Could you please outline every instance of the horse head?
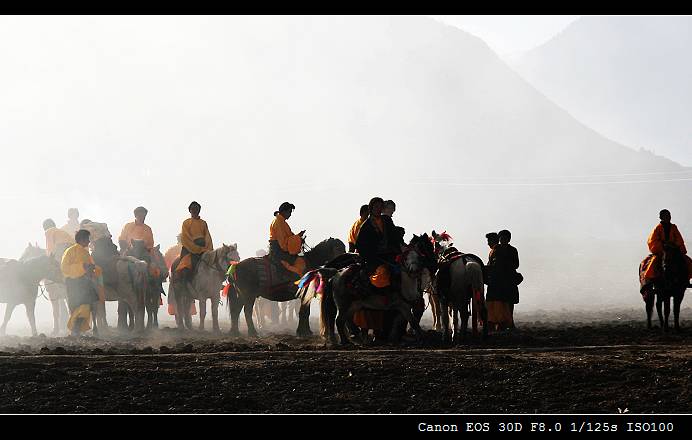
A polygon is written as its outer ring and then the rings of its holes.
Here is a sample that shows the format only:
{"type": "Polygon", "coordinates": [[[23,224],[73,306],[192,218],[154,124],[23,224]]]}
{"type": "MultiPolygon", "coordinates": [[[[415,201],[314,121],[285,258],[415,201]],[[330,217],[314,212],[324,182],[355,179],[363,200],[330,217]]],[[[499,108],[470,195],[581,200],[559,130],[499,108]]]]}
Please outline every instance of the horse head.
{"type": "Polygon", "coordinates": [[[24,261],[41,256],[45,256],[46,254],[45,250],[41,248],[37,245],[33,245],[29,242],[18,261],[24,261]]]}
{"type": "Polygon", "coordinates": [[[237,251],[237,243],[230,245],[223,243],[221,248],[218,248],[217,259],[226,269],[231,262],[240,260],[239,254],[237,251]]]}
{"type": "Polygon", "coordinates": [[[324,264],[338,256],[346,253],[346,246],[340,239],[329,237],[318,244],[304,255],[308,259],[312,266],[318,266],[324,264]]]}
{"type": "Polygon", "coordinates": [[[437,261],[437,255],[435,249],[434,243],[428,235],[425,233],[420,236],[414,234],[412,239],[409,244],[410,247],[416,250],[421,259],[421,263],[433,273],[436,269],[437,261]]]}
{"type": "Polygon", "coordinates": [[[164,257],[160,250],[160,244],[154,247],[150,253],[151,259],[151,264],[155,266],[160,274],[160,278],[161,282],[165,282],[168,276],[168,268],[165,261],[164,257]]]}
{"type": "Polygon", "coordinates": [[[132,239],[128,250],[128,254],[133,256],[141,260],[148,255],[148,251],[144,240],[132,239]]]}
{"type": "Polygon", "coordinates": [[[22,261],[26,268],[28,275],[36,280],[46,279],[58,283],[64,283],[64,278],[59,264],[56,259],[43,253],[42,255],[22,261]]]}

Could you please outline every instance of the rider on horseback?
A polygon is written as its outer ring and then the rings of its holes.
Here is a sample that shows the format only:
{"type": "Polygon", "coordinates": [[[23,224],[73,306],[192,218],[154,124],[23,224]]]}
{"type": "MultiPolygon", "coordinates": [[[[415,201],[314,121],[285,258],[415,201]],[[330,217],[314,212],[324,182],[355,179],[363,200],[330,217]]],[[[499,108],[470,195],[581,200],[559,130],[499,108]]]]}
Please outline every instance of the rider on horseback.
{"type": "Polygon", "coordinates": [[[200,218],[201,205],[194,200],[188,207],[191,217],[185,220],[182,226],[181,235],[182,248],[180,260],[175,270],[176,274],[182,279],[189,281],[203,253],[209,251],[213,250],[213,246],[207,223],[200,218]]]}
{"type": "Polygon", "coordinates": [[[648,263],[644,273],[644,278],[648,280],[653,280],[659,276],[664,252],[669,250],[677,252],[686,260],[688,271],[692,276],[692,260],[686,255],[687,251],[682,237],[676,225],[671,223],[671,214],[666,208],[659,212],[660,223],[658,223],[650,234],[647,241],[648,247],[653,256],[648,263]]]}
{"type": "Polygon", "coordinates": [[[133,240],[142,240],[144,243],[147,251],[151,252],[155,244],[151,228],[145,224],[145,220],[148,213],[147,209],[141,206],[134,209],[135,221],[128,223],[124,226],[118,239],[120,248],[121,255],[127,254],[133,240]]]}
{"type": "Polygon", "coordinates": [[[364,263],[364,275],[368,277],[370,282],[374,287],[383,288],[390,286],[393,280],[398,285],[398,277],[392,278],[390,268],[396,266],[395,258],[401,253],[401,247],[404,243],[390,216],[383,215],[384,202],[382,198],[376,197],[369,202],[369,216],[360,229],[356,242],[356,247],[364,263]]]}
{"type": "Polygon", "coordinates": [[[293,234],[292,230],[286,221],[290,218],[295,206],[289,202],[285,202],[280,205],[279,210],[274,212],[274,219],[270,225],[269,242],[269,256],[270,260],[279,267],[283,267],[287,270],[302,276],[305,271],[306,264],[304,258],[297,255],[301,250],[304,239],[305,230],[301,231],[297,234],[293,234]]]}
{"type": "MultiPolygon", "coordinates": [[[[65,248],[66,246],[70,246],[75,243],[73,237],[66,231],[57,228],[55,222],[51,219],[46,219],[43,223],[43,227],[45,232],[46,244],[46,251],[47,255],[51,255],[55,253],[56,249],[61,248],[65,248]]],[[[59,259],[63,256],[62,255],[55,256],[59,259]]]]}

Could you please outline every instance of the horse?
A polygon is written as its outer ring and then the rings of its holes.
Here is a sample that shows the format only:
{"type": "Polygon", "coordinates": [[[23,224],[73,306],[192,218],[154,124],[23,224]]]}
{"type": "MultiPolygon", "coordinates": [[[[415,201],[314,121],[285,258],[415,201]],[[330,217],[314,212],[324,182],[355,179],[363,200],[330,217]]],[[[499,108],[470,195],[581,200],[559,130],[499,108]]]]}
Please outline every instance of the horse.
{"type": "MultiPolygon", "coordinates": [[[[145,290],[144,299],[144,305],[147,317],[146,329],[158,328],[158,310],[160,303],[160,295],[162,291],[162,284],[168,279],[168,269],[163,256],[160,250],[160,245],[155,246],[151,251],[147,250],[144,240],[132,240],[126,254],[139,260],[147,262],[148,272],[148,282],[145,290]]],[[[119,319],[119,323],[121,327],[126,327],[132,330],[134,326],[134,311],[123,301],[118,301],[119,319]],[[124,316],[125,312],[129,318],[130,322],[120,323],[120,321],[124,316]],[[127,310],[120,310],[123,308],[127,310]]]]}
{"type": "MultiPolygon", "coordinates": [[[[647,317],[647,328],[652,329],[652,315],[655,296],[656,308],[661,328],[665,332],[669,332],[670,299],[673,298],[674,327],[676,333],[680,331],[679,317],[681,304],[686,290],[689,284],[689,274],[683,254],[675,247],[665,247],[660,262],[660,276],[643,288],[647,317]]],[[[643,263],[640,267],[640,280],[643,267],[643,263]]]]}
{"type": "MultiPolygon", "coordinates": [[[[67,301],[66,288],[65,284],[47,280],[43,280],[45,290],[48,294],[48,298],[51,304],[53,319],[53,328],[52,335],[58,335],[62,330],[66,329],[69,316],[67,301]]],[[[30,258],[46,255],[46,250],[38,246],[38,244],[33,245],[30,242],[20,258],[20,261],[24,261],[30,258]]],[[[65,243],[57,245],[53,255],[57,262],[60,263],[65,250],[72,245],[65,243]]]]}
{"type": "Polygon", "coordinates": [[[477,334],[477,322],[479,317],[484,321],[483,332],[483,338],[487,337],[487,312],[485,308],[483,270],[478,258],[474,256],[468,259],[462,257],[452,261],[449,267],[449,277],[450,285],[447,290],[440,285],[440,276],[436,280],[436,290],[439,294],[440,306],[440,313],[443,335],[443,342],[448,343],[451,339],[457,344],[465,339],[469,316],[473,316],[473,333],[477,334]],[[449,308],[451,308],[451,314],[453,318],[454,333],[453,338],[449,327],[449,321],[450,313],[449,308]],[[462,327],[460,333],[458,318],[460,313],[462,327]]]}
{"type": "MultiPolygon", "coordinates": [[[[240,332],[238,327],[241,310],[244,310],[249,336],[254,337],[258,335],[252,320],[253,309],[256,298],[261,297],[274,301],[288,301],[296,299],[295,277],[286,278],[284,282],[276,284],[268,281],[266,286],[262,285],[260,277],[271,278],[272,268],[273,263],[266,257],[254,257],[245,259],[236,265],[234,277],[231,277],[231,287],[229,291],[228,301],[229,311],[232,323],[231,335],[239,336],[240,332]]],[[[314,269],[340,255],[344,254],[346,250],[345,244],[341,240],[330,237],[306,252],[304,256],[307,271],[314,269]]],[[[307,336],[312,334],[309,324],[310,301],[301,303],[297,336],[307,336]]],[[[286,271],[281,268],[277,271],[286,271]]]]}
{"type": "MultiPolygon", "coordinates": [[[[426,287],[426,292],[428,295],[429,303],[433,320],[433,330],[438,331],[442,330],[441,315],[441,309],[439,296],[436,290],[436,285],[435,278],[437,270],[431,272],[432,276],[431,282],[426,287]]],[[[434,229],[431,233],[431,244],[438,263],[441,261],[448,252],[455,249],[451,243],[452,237],[444,231],[444,232],[438,234],[434,229]]],[[[451,307],[449,311],[451,314],[451,307]]]]}
{"type": "MultiPolygon", "coordinates": [[[[369,295],[362,297],[349,286],[351,280],[358,275],[360,269],[359,264],[351,264],[344,268],[331,268],[327,267],[319,269],[317,279],[305,284],[299,291],[298,295],[303,304],[307,303],[322,290],[321,315],[321,334],[332,342],[336,342],[334,327],[338,330],[341,345],[347,345],[352,344],[348,325],[353,322],[353,317],[356,312],[363,310],[397,311],[413,329],[420,340],[422,331],[412,311],[415,306],[422,298],[421,294],[422,274],[426,269],[422,263],[421,256],[414,247],[409,247],[400,255],[401,267],[401,290],[390,296],[387,303],[383,303],[377,295],[369,295]]],[[[394,341],[398,326],[393,325],[389,337],[390,341],[394,341]]]]}
{"type": "MultiPolygon", "coordinates": [[[[97,264],[103,271],[103,285],[105,301],[118,301],[118,327],[121,331],[130,329],[127,320],[129,315],[132,319],[134,331],[140,332],[144,331],[145,298],[148,287],[148,263],[132,256],[123,257],[117,252],[117,248],[109,237],[104,237],[93,242],[92,256],[97,264]]],[[[99,301],[96,305],[93,320],[95,334],[100,327],[108,328],[106,316],[105,302],[99,301]]]]}
{"type": "Polygon", "coordinates": [[[20,261],[4,259],[0,262],[0,302],[7,304],[3,323],[0,327],[0,334],[4,335],[13,311],[18,304],[24,304],[33,336],[37,335],[35,316],[35,307],[38,287],[41,280],[46,279],[58,283],[64,282],[60,267],[55,258],[44,253],[42,255],[20,261]]]}
{"type": "Polygon", "coordinates": [[[192,329],[192,320],[190,307],[193,300],[199,300],[199,329],[204,331],[204,326],[206,314],[206,301],[211,299],[213,332],[218,333],[220,329],[218,319],[218,308],[220,300],[220,290],[230,263],[239,259],[237,244],[231,245],[223,244],[221,248],[203,253],[189,281],[179,279],[173,275],[180,259],[176,259],[171,270],[171,283],[169,289],[169,294],[173,289],[176,306],[176,322],[179,328],[192,329]]]}

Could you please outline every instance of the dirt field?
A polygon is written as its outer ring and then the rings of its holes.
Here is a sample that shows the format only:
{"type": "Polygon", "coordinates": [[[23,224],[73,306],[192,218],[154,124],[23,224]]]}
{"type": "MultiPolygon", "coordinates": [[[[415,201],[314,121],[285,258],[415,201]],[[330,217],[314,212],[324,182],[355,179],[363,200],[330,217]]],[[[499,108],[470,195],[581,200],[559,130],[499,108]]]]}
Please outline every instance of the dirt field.
{"type": "Polygon", "coordinates": [[[692,413],[692,322],[686,309],[682,326],[689,329],[678,334],[646,329],[639,310],[593,314],[551,314],[550,323],[540,312],[517,320],[519,332],[494,334],[486,341],[470,340],[467,344],[449,349],[441,346],[439,334],[429,331],[420,345],[341,348],[328,346],[318,337],[305,340],[283,333],[252,339],[164,329],[135,339],[112,335],[106,338],[7,337],[0,339],[0,413],[454,413],[615,413],[625,409],[632,413],[692,413]]]}

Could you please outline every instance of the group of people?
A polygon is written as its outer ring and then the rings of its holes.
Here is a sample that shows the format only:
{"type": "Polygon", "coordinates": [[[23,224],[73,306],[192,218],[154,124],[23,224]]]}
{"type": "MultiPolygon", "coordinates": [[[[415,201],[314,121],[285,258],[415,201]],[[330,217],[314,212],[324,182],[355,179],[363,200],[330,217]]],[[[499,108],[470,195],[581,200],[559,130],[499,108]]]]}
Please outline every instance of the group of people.
{"type": "MultiPolygon", "coordinates": [[[[88,328],[90,307],[96,300],[105,301],[103,286],[108,283],[108,277],[99,261],[97,250],[115,248],[106,224],[85,219],[79,222],[79,210],[70,207],[66,224],[59,229],[51,218],[43,222],[47,253],[54,256],[60,262],[62,272],[66,280],[67,304],[71,315],[67,325],[71,330],[88,328]]],[[[397,289],[397,275],[391,271],[396,267],[395,259],[404,245],[404,228],[395,225],[392,218],[397,205],[391,200],[373,197],[367,205],[360,206],[359,217],[353,224],[348,233],[349,252],[358,253],[364,266],[362,275],[374,291],[389,292],[397,289]]],[[[510,244],[511,233],[507,230],[485,234],[490,248],[486,270],[488,322],[497,329],[511,329],[515,327],[513,315],[514,307],[519,301],[518,286],[524,278],[517,272],[519,261],[517,249],[510,244]]],[[[207,223],[200,217],[201,205],[194,201],[187,207],[190,215],[182,224],[177,244],[167,250],[164,258],[173,279],[188,280],[204,252],[213,250],[213,243],[207,223]]],[[[288,222],[296,206],[288,201],[279,206],[269,227],[269,258],[275,265],[295,274],[297,279],[305,273],[306,263],[301,254],[303,248],[305,229],[294,234],[288,222]]],[[[662,251],[673,248],[685,257],[691,276],[692,264],[677,226],[670,222],[671,216],[669,210],[661,210],[660,222],[649,235],[648,245],[652,255],[643,271],[645,278],[654,278],[660,270],[662,251]]],[[[153,230],[145,223],[148,211],[141,206],[134,209],[134,220],[124,225],[118,238],[119,250],[113,249],[114,254],[126,256],[134,241],[142,241],[147,252],[151,252],[155,244],[153,230]]],[[[57,302],[63,298],[50,298],[57,302]]]]}
{"type": "MultiPolygon", "coordinates": [[[[118,256],[128,256],[134,242],[144,243],[145,255],[140,257],[148,261],[155,245],[154,235],[150,226],[145,223],[148,210],[141,206],[134,209],[134,220],[124,225],[118,238],[119,252],[115,247],[107,225],[86,219],[79,221],[79,211],[75,208],[68,209],[68,222],[62,227],[58,229],[54,220],[46,219],[43,223],[47,254],[52,255],[60,262],[61,270],[65,279],[66,297],[52,296],[51,301],[62,302],[66,300],[70,316],[66,327],[75,335],[90,328],[91,307],[98,301],[105,302],[104,286],[117,281],[117,277],[108,271],[109,261],[118,256]]],[[[183,222],[178,239],[178,244],[168,249],[164,258],[169,269],[174,266],[174,275],[183,279],[189,277],[202,253],[214,249],[206,221],[200,218],[201,205],[193,201],[189,206],[190,217],[183,222]]]]}
{"type": "Polygon", "coordinates": [[[502,231],[486,233],[487,243],[490,249],[485,275],[487,284],[486,305],[488,312],[488,324],[495,330],[510,330],[515,328],[514,319],[514,305],[519,303],[519,295],[518,286],[524,278],[517,270],[519,266],[518,250],[510,244],[511,234],[509,230],[500,230],[502,231]]]}

